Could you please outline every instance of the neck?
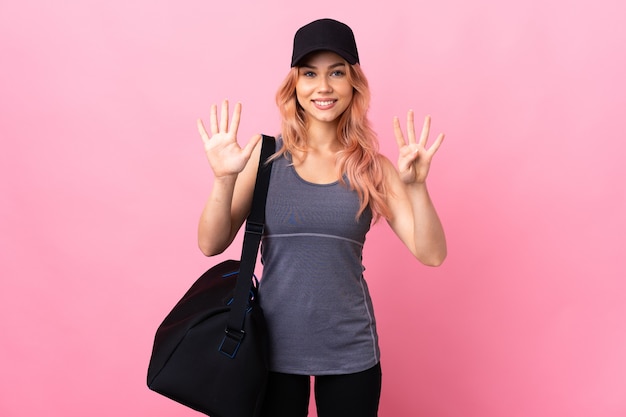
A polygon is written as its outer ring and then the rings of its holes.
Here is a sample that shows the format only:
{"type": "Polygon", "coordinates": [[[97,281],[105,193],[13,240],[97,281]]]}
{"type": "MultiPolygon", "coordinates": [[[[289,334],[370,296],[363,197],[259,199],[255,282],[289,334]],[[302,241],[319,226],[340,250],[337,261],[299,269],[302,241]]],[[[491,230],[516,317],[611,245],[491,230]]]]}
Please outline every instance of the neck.
{"type": "Polygon", "coordinates": [[[335,123],[323,124],[315,124],[308,127],[307,134],[307,147],[309,150],[326,151],[336,152],[340,150],[341,146],[337,136],[337,127],[335,123]]]}

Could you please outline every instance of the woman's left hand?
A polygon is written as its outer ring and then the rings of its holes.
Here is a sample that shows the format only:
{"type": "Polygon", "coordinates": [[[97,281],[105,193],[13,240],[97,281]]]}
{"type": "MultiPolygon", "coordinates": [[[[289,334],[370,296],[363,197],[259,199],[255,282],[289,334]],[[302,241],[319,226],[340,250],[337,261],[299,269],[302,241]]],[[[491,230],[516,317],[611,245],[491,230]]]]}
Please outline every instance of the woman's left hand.
{"type": "Polygon", "coordinates": [[[426,146],[430,130],[430,124],[431,120],[430,116],[426,116],[419,141],[419,143],[416,139],[414,123],[414,114],[411,109],[407,114],[407,128],[408,144],[405,140],[398,117],[394,117],[394,132],[398,146],[399,151],[398,164],[398,170],[401,179],[405,184],[420,183],[425,183],[434,154],[436,153],[443,141],[444,137],[443,133],[439,134],[434,143],[426,150],[426,146]]]}

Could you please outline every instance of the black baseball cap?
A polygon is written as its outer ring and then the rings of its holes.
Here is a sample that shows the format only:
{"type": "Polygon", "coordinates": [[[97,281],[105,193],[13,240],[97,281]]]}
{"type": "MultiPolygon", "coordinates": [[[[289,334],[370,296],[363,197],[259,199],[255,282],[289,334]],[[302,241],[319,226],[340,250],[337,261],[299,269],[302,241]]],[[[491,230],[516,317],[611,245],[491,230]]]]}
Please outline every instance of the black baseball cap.
{"type": "Polygon", "coordinates": [[[334,52],[339,55],[352,65],[359,63],[358,53],[354,35],[350,27],[343,23],[332,19],[325,18],[314,21],[298,29],[294,37],[294,41],[291,67],[297,66],[304,57],[312,52],[323,50],[334,52]]]}

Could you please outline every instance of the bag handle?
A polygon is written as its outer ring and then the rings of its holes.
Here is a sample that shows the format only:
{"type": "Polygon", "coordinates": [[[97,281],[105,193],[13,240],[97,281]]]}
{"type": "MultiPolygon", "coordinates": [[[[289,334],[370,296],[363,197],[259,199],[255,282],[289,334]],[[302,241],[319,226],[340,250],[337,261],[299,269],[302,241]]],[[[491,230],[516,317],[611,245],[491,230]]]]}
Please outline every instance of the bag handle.
{"type": "Polygon", "coordinates": [[[271,172],[272,162],[268,160],[275,151],[275,141],[274,137],[263,135],[261,152],[255,185],[251,210],[246,222],[240,267],[230,312],[228,316],[224,339],[220,347],[220,351],[233,359],[245,334],[243,328],[255,268],[257,255],[264,229],[266,200],[271,172]]]}

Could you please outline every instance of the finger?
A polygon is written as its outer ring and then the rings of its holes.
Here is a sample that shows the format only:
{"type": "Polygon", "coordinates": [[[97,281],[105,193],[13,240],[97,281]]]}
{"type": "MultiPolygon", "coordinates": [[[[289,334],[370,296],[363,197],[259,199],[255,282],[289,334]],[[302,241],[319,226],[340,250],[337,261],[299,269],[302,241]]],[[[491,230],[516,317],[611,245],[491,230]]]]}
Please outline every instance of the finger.
{"type": "Polygon", "coordinates": [[[407,130],[408,140],[409,144],[413,144],[416,143],[416,139],[414,123],[414,114],[413,110],[409,110],[407,113],[407,130]]]}
{"type": "Polygon", "coordinates": [[[232,132],[236,137],[237,134],[238,128],[240,120],[241,110],[242,106],[241,103],[236,103],[233,114],[230,128],[232,132]]]}
{"type": "Polygon", "coordinates": [[[229,115],[228,100],[224,100],[222,104],[221,111],[220,128],[220,132],[224,133],[228,131],[228,119],[229,115]]]}
{"type": "Polygon", "coordinates": [[[432,154],[436,153],[439,148],[441,145],[445,137],[445,134],[441,133],[440,133],[435,141],[428,150],[429,153],[432,154]]]}
{"type": "Polygon", "coordinates": [[[402,131],[398,117],[396,115],[393,120],[393,125],[394,133],[398,147],[401,148],[406,145],[406,144],[402,131]]]}
{"type": "Polygon", "coordinates": [[[261,139],[262,139],[262,135],[258,134],[254,136],[253,136],[246,145],[243,149],[244,154],[249,159],[253,151],[261,139]]]}
{"type": "Polygon", "coordinates": [[[210,116],[210,123],[211,135],[215,135],[219,132],[218,127],[217,109],[217,105],[212,103],[211,107],[210,116]]]}
{"type": "Polygon", "coordinates": [[[426,145],[430,130],[431,118],[428,114],[425,118],[422,130],[419,144],[422,146],[426,145]]]}
{"type": "Polygon", "coordinates": [[[209,136],[206,130],[202,120],[199,117],[197,120],[197,128],[199,133],[203,140],[203,141],[207,141],[209,140],[209,136]]]}
{"type": "Polygon", "coordinates": [[[418,158],[420,153],[419,148],[417,144],[413,143],[414,144],[408,144],[399,149],[399,158],[407,161],[409,164],[414,162],[418,158]]]}

